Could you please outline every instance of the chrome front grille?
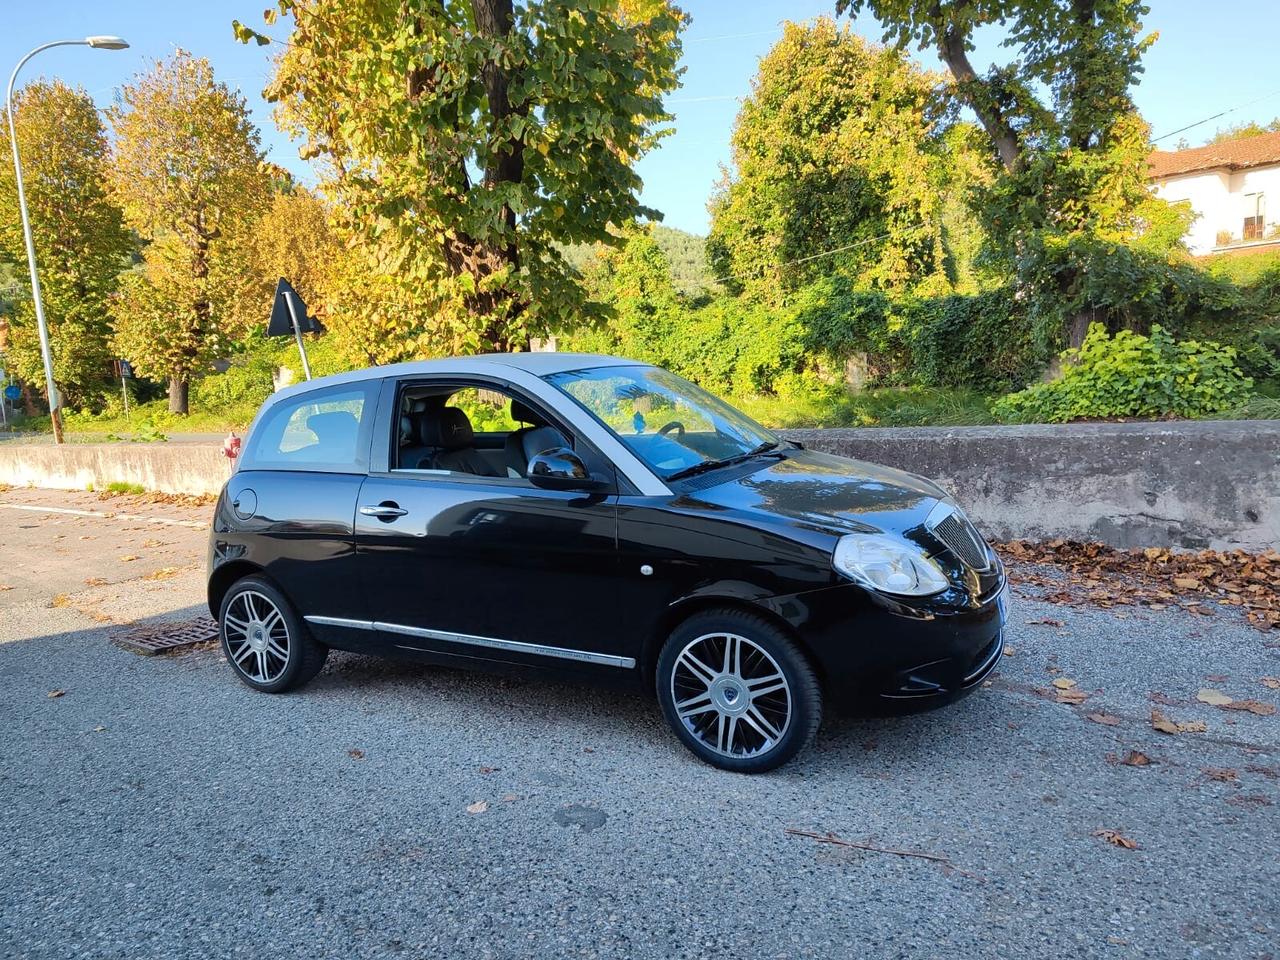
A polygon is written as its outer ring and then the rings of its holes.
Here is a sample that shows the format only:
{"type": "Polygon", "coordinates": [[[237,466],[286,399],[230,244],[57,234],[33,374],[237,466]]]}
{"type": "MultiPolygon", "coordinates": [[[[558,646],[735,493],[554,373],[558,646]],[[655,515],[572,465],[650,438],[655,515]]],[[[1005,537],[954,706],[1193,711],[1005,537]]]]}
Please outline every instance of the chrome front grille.
{"type": "Polygon", "coordinates": [[[931,514],[926,524],[931,533],[969,568],[982,573],[990,568],[989,554],[982,537],[964,515],[954,506],[940,502],[931,514]]]}

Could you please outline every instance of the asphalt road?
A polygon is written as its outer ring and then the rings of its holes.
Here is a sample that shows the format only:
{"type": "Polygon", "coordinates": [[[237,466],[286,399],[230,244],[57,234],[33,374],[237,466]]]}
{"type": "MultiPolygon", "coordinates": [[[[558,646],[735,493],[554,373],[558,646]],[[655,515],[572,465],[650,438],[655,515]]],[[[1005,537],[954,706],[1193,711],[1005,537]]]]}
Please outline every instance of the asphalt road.
{"type": "Polygon", "coordinates": [[[216,650],[142,659],[108,641],[122,622],[201,615],[204,512],[97,500],[91,495],[0,492],[0,586],[0,669],[0,957],[623,957],[1194,957],[1259,958],[1280,954],[1280,718],[1208,706],[1195,700],[1202,686],[1269,703],[1280,700],[1259,678],[1280,675],[1280,635],[1257,632],[1228,613],[1201,619],[1177,611],[1105,613],[1015,598],[1009,655],[990,688],[942,712],[890,720],[829,719],[812,751],[780,772],[750,779],[700,765],[664,729],[656,705],[644,699],[336,654],[314,684],[293,696],[263,697],[236,683],[216,650]],[[948,862],[833,846],[785,833],[789,827],[944,858],[948,862]],[[1157,707],[1177,722],[1203,721],[1205,733],[1159,734],[1148,724],[1153,692],[1173,703],[1157,707]],[[1080,707],[1053,702],[1034,691],[1068,677],[1090,696],[1080,707]],[[45,512],[46,507],[158,517],[179,523],[45,512]],[[1133,749],[1155,761],[1144,768],[1109,762],[1133,749]],[[1109,829],[1138,844],[1127,850],[1093,834],[1109,829]]]}

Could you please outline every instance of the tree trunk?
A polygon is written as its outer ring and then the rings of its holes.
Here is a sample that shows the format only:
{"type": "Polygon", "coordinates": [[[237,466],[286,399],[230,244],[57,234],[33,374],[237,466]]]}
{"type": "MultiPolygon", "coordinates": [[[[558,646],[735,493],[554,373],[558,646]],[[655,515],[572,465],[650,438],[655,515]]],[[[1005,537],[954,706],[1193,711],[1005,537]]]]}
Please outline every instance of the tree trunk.
{"type": "Polygon", "coordinates": [[[980,95],[978,91],[987,92],[984,81],[978,77],[969,59],[966,47],[966,36],[952,25],[937,33],[938,54],[955,78],[959,94],[975,112],[994,145],[1006,170],[1012,174],[1021,170],[1022,160],[1017,134],[994,100],[980,95]]]}
{"type": "Polygon", "coordinates": [[[1086,308],[1073,315],[1069,322],[1067,334],[1067,347],[1077,350],[1083,343],[1091,324],[1098,319],[1097,312],[1095,308],[1086,308]]]}
{"type": "Polygon", "coordinates": [[[170,377],[169,386],[169,412],[177,414],[186,415],[189,411],[189,381],[183,377],[170,377]]]}

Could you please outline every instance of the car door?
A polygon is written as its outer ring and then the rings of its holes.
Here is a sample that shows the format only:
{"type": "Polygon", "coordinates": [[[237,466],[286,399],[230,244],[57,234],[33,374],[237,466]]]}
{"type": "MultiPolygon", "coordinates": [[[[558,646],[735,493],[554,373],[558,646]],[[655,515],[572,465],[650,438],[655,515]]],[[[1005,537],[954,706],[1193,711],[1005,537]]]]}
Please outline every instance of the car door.
{"type": "Polygon", "coordinates": [[[369,619],[356,566],[354,521],[357,497],[368,470],[370,445],[380,382],[373,380],[323,388],[276,401],[253,427],[238,468],[226,485],[223,509],[228,512],[225,536],[215,540],[215,563],[244,559],[262,568],[280,587],[321,640],[341,646],[362,646],[368,637],[341,625],[345,622],[361,622],[369,619]]]}
{"type": "MultiPolygon", "coordinates": [[[[360,492],[355,528],[361,578],[376,631],[390,644],[461,661],[478,658],[536,667],[624,670],[634,667],[634,652],[623,648],[610,624],[616,615],[617,572],[615,491],[591,493],[538,489],[522,477],[492,477],[425,469],[395,469],[391,453],[405,390],[440,387],[439,378],[387,379],[373,441],[373,467],[360,492]]],[[[499,391],[537,408],[546,406],[498,381],[470,377],[464,384],[499,391]]],[[[562,432],[585,454],[582,443],[561,425],[562,432]]]]}

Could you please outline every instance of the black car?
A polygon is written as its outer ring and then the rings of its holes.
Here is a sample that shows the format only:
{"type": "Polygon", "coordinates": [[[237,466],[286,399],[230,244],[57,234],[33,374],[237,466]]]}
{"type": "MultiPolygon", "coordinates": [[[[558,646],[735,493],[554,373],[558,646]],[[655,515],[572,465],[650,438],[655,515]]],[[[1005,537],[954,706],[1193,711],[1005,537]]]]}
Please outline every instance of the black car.
{"type": "Polygon", "coordinates": [[[313,380],[275,394],[259,412],[216,508],[210,544],[208,595],[227,658],[240,680],[265,693],[303,685],[322,668],[328,649],[414,656],[434,663],[613,683],[656,693],[671,728],[696,756],[725,769],[755,772],[784,764],[814,737],[824,708],[915,707],[946,703],[978,687],[1001,658],[1005,579],[1000,561],[951,498],[929,480],[885,467],[813,452],[772,433],[698,387],[658,367],[606,356],[528,352],[401,364],[313,380]]]}

